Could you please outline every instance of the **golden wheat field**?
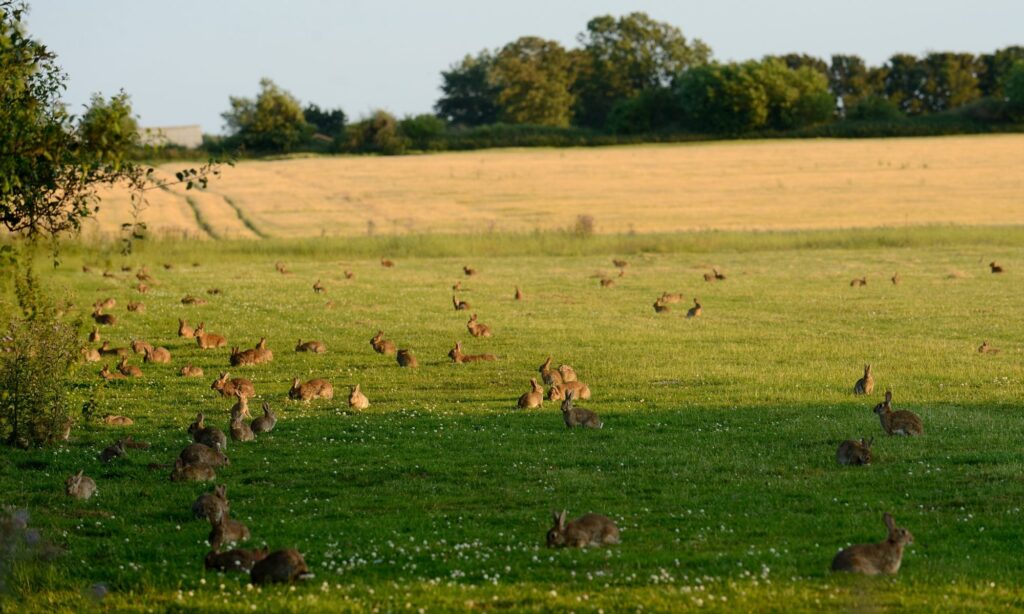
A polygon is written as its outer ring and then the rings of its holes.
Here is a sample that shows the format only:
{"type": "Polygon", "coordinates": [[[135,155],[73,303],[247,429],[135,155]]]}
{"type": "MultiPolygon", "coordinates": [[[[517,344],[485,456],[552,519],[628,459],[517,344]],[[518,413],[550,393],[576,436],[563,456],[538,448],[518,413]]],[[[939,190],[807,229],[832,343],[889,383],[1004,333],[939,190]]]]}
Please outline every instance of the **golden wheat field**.
{"type": "MultiPolygon", "coordinates": [[[[151,191],[144,219],[155,233],[207,237],[294,237],[402,233],[517,232],[570,227],[579,215],[592,215],[598,233],[698,230],[803,229],[936,224],[1024,224],[1024,134],[901,139],[749,141],[575,149],[515,149],[395,157],[341,156],[241,162],[229,169],[203,193],[178,189],[151,191]]],[[[130,216],[126,193],[106,194],[99,216],[85,233],[112,233],[130,216]]],[[[160,170],[171,173],[185,164],[167,164],[160,170]]]]}

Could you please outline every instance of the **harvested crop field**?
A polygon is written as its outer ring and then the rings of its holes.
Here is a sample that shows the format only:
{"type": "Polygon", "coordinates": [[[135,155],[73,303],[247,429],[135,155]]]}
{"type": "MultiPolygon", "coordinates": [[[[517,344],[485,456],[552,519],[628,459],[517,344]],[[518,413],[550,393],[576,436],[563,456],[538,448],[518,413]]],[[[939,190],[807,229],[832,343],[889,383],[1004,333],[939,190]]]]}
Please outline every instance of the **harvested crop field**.
{"type": "MultiPolygon", "coordinates": [[[[597,233],[662,232],[697,230],[805,229],[943,224],[1024,224],[1024,134],[905,139],[751,141],[584,149],[499,150],[383,158],[343,156],[240,162],[212,183],[208,192],[154,191],[143,219],[159,234],[213,238],[344,236],[421,233],[524,232],[572,227],[580,215],[592,215],[597,233]]],[[[97,220],[89,224],[86,233],[113,233],[130,217],[127,194],[108,194],[97,220]]],[[[175,162],[161,168],[169,174],[185,165],[175,162]]]]}

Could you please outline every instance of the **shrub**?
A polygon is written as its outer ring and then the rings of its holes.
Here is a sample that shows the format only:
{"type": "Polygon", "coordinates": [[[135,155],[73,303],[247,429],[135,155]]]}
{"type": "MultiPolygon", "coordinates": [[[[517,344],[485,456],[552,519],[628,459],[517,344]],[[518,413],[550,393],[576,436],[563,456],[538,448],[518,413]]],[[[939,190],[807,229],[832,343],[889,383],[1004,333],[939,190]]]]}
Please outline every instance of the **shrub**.
{"type": "Polygon", "coordinates": [[[886,98],[881,96],[869,96],[862,99],[852,106],[846,113],[847,119],[858,121],[895,121],[905,119],[906,115],[902,112],[897,104],[886,98]]]}
{"type": "Polygon", "coordinates": [[[446,125],[443,119],[429,114],[405,117],[400,123],[401,133],[408,138],[413,148],[423,150],[434,150],[441,147],[439,140],[445,131],[446,125]]]}
{"type": "Polygon", "coordinates": [[[405,152],[409,144],[408,140],[401,132],[399,124],[395,117],[386,111],[378,110],[369,117],[351,126],[348,133],[348,145],[350,149],[359,152],[379,153],[386,155],[397,155],[405,152]]]}

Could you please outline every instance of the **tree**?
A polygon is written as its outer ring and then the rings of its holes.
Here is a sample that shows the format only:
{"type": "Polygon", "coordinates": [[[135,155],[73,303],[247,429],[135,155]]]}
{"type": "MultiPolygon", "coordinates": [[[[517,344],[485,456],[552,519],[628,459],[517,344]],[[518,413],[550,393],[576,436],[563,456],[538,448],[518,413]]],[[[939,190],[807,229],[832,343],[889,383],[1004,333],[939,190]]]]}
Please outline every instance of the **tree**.
{"type": "Polygon", "coordinates": [[[491,73],[492,83],[500,89],[497,99],[499,111],[499,120],[508,123],[564,127],[569,125],[572,113],[573,97],[570,88],[572,81],[570,55],[558,42],[534,37],[523,37],[501,48],[495,60],[491,73]]]}
{"type": "Polygon", "coordinates": [[[809,67],[815,71],[827,76],[829,71],[829,64],[822,59],[808,54],[798,53],[788,53],[788,54],[776,56],[765,56],[765,60],[774,58],[780,60],[788,68],[794,70],[804,67],[809,67]]]}
{"type": "Polygon", "coordinates": [[[343,110],[339,108],[331,110],[323,110],[317,104],[310,103],[303,110],[303,117],[306,123],[318,133],[332,138],[336,138],[344,134],[347,117],[343,110]]]}
{"type": "Polygon", "coordinates": [[[689,42],[677,27],[654,20],[643,12],[635,12],[617,19],[609,15],[597,17],[589,21],[584,32],[577,37],[583,48],[578,56],[577,78],[573,88],[577,96],[576,123],[593,127],[601,127],[616,102],[633,97],[643,90],[670,85],[675,78],[687,69],[706,64],[711,56],[711,49],[697,38],[689,42]]]}
{"type": "Polygon", "coordinates": [[[902,112],[908,115],[918,115],[927,112],[924,89],[928,79],[928,71],[921,61],[915,56],[908,54],[896,54],[889,59],[885,66],[883,81],[883,93],[899,107],[902,112]]]}
{"type": "Polygon", "coordinates": [[[349,147],[355,151],[388,155],[394,155],[404,153],[409,145],[408,139],[402,134],[397,119],[391,114],[382,110],[377,110],[369,117],[349,127],[349,147]]]}
{"type": "Polygon", "coordinates": [[[860,100],[874,93],[870,78],[870,73],[863,59],[858,56],[837,54],[832,56],[828,70],[829,88],[838,101],[839,100],[843,115],[860,100]]]}
{"type": "Polygon", "coordinates": [[[260,90],[255,99],[240,97],[230,97],[230,110],[222,114],[229,133],[245,148],[266,152],[287,152],[306,140],[310,136],[311,128],[307,123],[298,100],[275,84],[272,80],[265,78],[260,80],[260,90]]]}
{"type": "Polygon", "coordinates": [[[400,121],[399,126],[401,133],[409,140],[412,147],[423,150],[436,149],[438,140],[444,133],[446,126],[443,120],[435,115],[424,114],[413,116],[408,116],[400,121]]]}
{"type": "Polygon", "coordinates": [[[834,115],[835,101],[829,90],[826,75],[807,65],[792,69],[779,58],[767,58],[752,69],[754,77],[765,92],[767,103],[767,126],[779,130],[788,130],[827,121],[834,115]]]}
{"type": "Polygon", "coordinates": [[[1018,60],[1006,73],[1004,77],[1000,89],[1005,93],[1007,109],[1010,118],[1016,121],[1024,121],[1024,60],[1018,60]]]}
{"type": "Polygon", "coordinates": [[[680,77],[676,89],[688,128],[697,132],[727,134],[739,134],[764,127],[768,117],[768,97],[757,76],[758,65],[755,61],[741,64],[715,64],[698,67],[687,71],[680,77]]]}
{"type": "Polygon", "coordinates": [[[982,68],[973,54],[943,52],[945,53],[929,53],[922,61],[927,77],[921,89],[924,105],[928,112],[940,112],[959,107],[981,97],[978,80],[978,73],[982,68]]]}
{"type": "Polygon", "coordinates": [[[446,71],[442,71],[442,96],[435,105],[435,110],[438,116],[450,124],[473,126],[492,124],[498,120],[498,96],[501,90],[491,79],[490,72],[494,62],[494,56],[486,51],[482,51],[475,56],[466,55],[461,62],[454,64],[446,71]]]}
{"type": "Polygon", "coordinates": [[[89,106],[79,121],[79,135],[85,149],[93,151],[101,159],[117,165],[139,146],[140,138],[138,122],[133,114],[129,95],[122,91],[108,100],[98,93],[93,95],[89,106]]]}
{"type": "Polygon", "coordinates": [[[1010,46],[996,51],[990,54],[984,54],[979,57],[979,62],[981,67],[979,77],[979,87],[982,96],[987,96],[999,98],[1003,96],[1004,92],[1003,87],[1005,78],[1019,61],[1024,61],[1024,46],[1010,46]]]}

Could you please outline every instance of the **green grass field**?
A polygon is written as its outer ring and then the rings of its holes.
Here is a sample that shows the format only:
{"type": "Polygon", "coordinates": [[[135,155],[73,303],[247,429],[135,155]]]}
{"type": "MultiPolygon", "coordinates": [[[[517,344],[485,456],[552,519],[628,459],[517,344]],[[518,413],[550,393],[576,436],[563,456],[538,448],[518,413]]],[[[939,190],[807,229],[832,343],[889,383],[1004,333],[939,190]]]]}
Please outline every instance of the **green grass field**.
{"type": "Polygon", "coordinates": [[[72,392],[76,405],[94,397],[99,412],[134,417],[132,428],[78,423],[68,444],[38,451],[0,450],[0,502],[29,509],[33,524],[68,551],[52,566],[21,566],[8,581],[10,611],[336,611],[555,610],[593,611],[897,609],[942,611],[1023,608],[1024,438],[1024,229],[940,228],[872,231],[573,238],[556,235],[261,242],[143,243],[129,259],[101,246],[68,246],[62,267],[43,276],[51,291],[70,294],[83,318],[93,300],[116,297],[118,324],[101,332],[118,347],[137,337],[171,349],[172,365],[143,365],[143,379],[103,384],[96,364],[81,365],[72,392]],[[204,572],[208,524],[191,519],[190,503],[211,485],[168,482],[168,470],[149,471],[146,464],[171,461],[190,440],[184,429],[200,409],[225,431],[230,402],[216,396],[209,384],[228,364],[227,350],[203,351],[174,335],[179,316],[227,336],[230,344],[250,348],[264,335],[276,357],[270,365],[231,370],[256,382],[258,402],[268,400],[281,418],[274,432],[250,444],[229,443],[230,466],[218,472],[236,516],[252,529],[251,545],[299,548],[316,577],[297,587],[250,588],[246,576],[204,572]],[[519,412],[514,404],[547,354],[576,368],[606,426],[600,431],[566,431],[556,402],[519,412]],[[828,565],[839,547],[883,539],[885,510],[916,535],[897,577],[867,578],[832,575],[828,565]],[[543,545],[552,509],[608,514],[622,529],[622,544],[605,549],[549,550],[543,545]],[[923,438],[886,438],[872,409],[889,386],[897,407],[917,412],[926,424],[923,438]],[[293,376],[328,378],[338,391],[333,402],[292,403],[285,397],[293,376]],[[119,280],[80,272],[83,261],[99,269],[147,264],[160,283],[140,299],[129,273],[119,280]],[[834,454],[841,439],[876,436],[873,466],[839,467],[834,454]],[[451,309],[451,285],[460,278],[473,311],[496,331],[493,339],[472,339],[464,328],[468,314],[451,309]],[[371,350],[368,340],[379,329],[420,358],[421,368],[409,371],[371,350]],[[655,314],[650,304],[664,291],[701,297],[705,315],[688,321],[683,304],[669,314],[655,314]],[[63,496],[63,480],[81,467],[98,482],[98,497],[80,503],[63,496]],[[96,459],[101,448],[127,433],[154,445],[104,466],[96,459]],[[445,355],[457,339],[471,352],[496,352],[496,363],[453,365],[445,355]],[[874,364],[877,391],[869,399],[852,395],[864,362],[874,364]],[[629,259],[628,275],[604,290],[594,275],[613,272],[612,257],[629,259]],[[370,410],[353,413],[346,404],[348,386],[358,382],[371,400],[370,410]],[[298,338],[323,340],[329,352],[318,357],[291,351],[298,338]],[[189,361],[207,371],[201,380],[180,378],[176,371],[189,361]],[[211,299],[205,307],[180,305],[186,292],[211,299]],[[700,276],[715,265],[728,280],[707,284],[700,276]],[[102,603],[89,595],[94,582],[111,589],[102,603]],[[127,300],[145,301],[146,314],[126,313],[127,300]],[[976,349],[986,339],[1002,353],[982,356],[976,349]],[[990,259],[1007,266],[1003,276],[987,272],[990,259]],[[273,270],[279,259],[295,273],[284,277],[273,270]],[[381,254],[396,258],[394,270],[378,265],[381,254]],[[463,278],[463,264],[476,266],[479,276],[463,278]],[[852,289],[849,280],[864,275],[869,285],[852,289]],[[511,299],[516,284],[527,294],[521,303],[511,299]],[[328,294],[312,293],[319,277],[328,294]]]}

